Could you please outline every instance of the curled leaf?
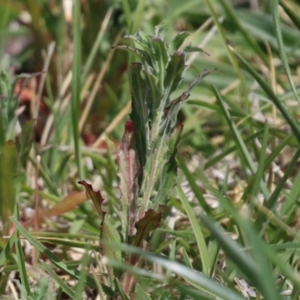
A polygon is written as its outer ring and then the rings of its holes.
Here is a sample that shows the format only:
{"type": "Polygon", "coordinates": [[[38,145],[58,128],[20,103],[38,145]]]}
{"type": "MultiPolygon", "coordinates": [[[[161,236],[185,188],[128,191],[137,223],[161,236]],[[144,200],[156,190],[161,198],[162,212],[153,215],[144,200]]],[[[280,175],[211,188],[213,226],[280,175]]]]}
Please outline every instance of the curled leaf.
{"type": "Polygon", "coordinates": [[[131,238],[131,243],[129,244],[139,247],[143,246],[142,245],[142,241],[147,238],[148,234],[152,231],[156,229],[160,225],[163,211],[165,210],[165,206],[161,205],[158,212],[152,209],[147,210],[143,218],[138,221],[135,225],[136,231],[135,235],[131,238]]]}
{"type": "Polygon", "coordinates": [[[104,219],[106,212],[102,210],[102,208],[101,206],[104,201],[104,199],[101,194],[100,191],[94,191],[92,186],[85,181],[78,181],[78,183],[84,186],[86,190],[87,197],[91,199],[93,202],[98,214],[98,216],[99,214],[101,225],[104,220],[104,219]]]}

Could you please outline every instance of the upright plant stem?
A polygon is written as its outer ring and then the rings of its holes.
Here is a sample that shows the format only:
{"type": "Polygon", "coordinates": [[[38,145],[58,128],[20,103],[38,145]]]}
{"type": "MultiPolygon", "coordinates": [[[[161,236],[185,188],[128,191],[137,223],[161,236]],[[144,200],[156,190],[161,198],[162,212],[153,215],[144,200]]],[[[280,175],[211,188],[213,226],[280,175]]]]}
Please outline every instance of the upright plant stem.
{"type": "Polygon", "coordinates": [[[71,103],[73,136],[75,152],[75,158],[77,166],[78,172],[80,178],[84,178],[84,173],[81,161],[81,156],[79,142],[79,120],[80,98],[80,91],[81,83],[80,85],[81,65],[81,40],[80,17],[80,0],[74,0],[73,5],[73,30],[74,48],[73,53],[72,76],[72,99],[71,103]]]}

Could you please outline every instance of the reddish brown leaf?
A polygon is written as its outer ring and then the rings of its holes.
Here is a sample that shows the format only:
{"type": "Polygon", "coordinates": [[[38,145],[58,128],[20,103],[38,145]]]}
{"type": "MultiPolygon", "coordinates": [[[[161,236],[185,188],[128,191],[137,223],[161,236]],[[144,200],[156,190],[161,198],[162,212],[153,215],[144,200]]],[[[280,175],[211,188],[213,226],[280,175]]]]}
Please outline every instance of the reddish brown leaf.
{"type": "MultiPolygon", "coordinates": [[[[58,216],[63,214],[74,209],[74,208],[88,200],[88,198],[85,192],[84,191],[82,192],[73,192],[68,195],[65,197],[51,208],[48,210],[44,211],[39,214],[39,219],[47,217],[58,216]]],[[[32,224],[34,220],[34,218],[32,218],[24,223],[23,226],[26,227],[32,224]]]]}
{"type": "MultiPolygon", "coordinates": [[[[135,235],[130,238],[130,245],[136,246],[142,248],[143,239],[147,238],[148,234],[159,226],[161,222],[162,215],[166,207],[164,205],[160,205],[158,212],[150,208],[145,214],[143,218],[138,221],[135,225],[137,231],[135,235]]],[[[135,280],[131,272],[126,272],[122,279],[122,285],[124,289],[124,292],[128,295],[133,285],[135,280]]],[[[133,266],[134,266],[138,263],[139,257],[136,253],[129,253],[126,258],[126,262],[133,266]]]]}
{"type": "Polygon", "coordinates": [[[102,224],[103,221],[106,213],[107,212],[103,211],[101,206],[104,200],[104,199],[101,194],[100,191],[94,191],[92,186],[85,181],[79,181],[78,183],[84,186],[85,187],[88,198],[90,198],[93,202],[98,214],[100,218],[100,223],[102,224]]]}
{"type": "Polygon", "coordinates": [[[46,211],[43,212],[41,216],[44,217],[48,217],[62,215],[62,214],[72,210],[79,205],[83,203],[88,200],[87,195],[83,192],[72,192],[55,205],[50,209],[46,211]]]}
{"type": "Polygon", "coordinates": [[[160,225],[163,211],[165,210],[165,206],[160,206],[160,207],[159,211],[155,211],[151,209],[150,209],[145,213],[144,217],[137,222],[135,226],[136,230],[137,230],[135,235],[131,238],[131,242],[130,244],[134,246],[141,247],[142,243],[143,240],[147,237],[150,232],[154,230],[160,225]]]}
{"type": "Polygon", "coordinates": [[[118,162],[119,168],[118,175],[120,179],[121,202],[122,210],[121,214],[122,222],[122,233],[124,241],[127,241],[127,236],[131,236],[134,229],[134,212],[136,209],[136,200],[138,185],[137,181],[139,172],[139,164],[136,149],[134,131],[135,133],[134,125],[132,120],[128,120],[125,126],[125,130],[120,146],[118,156],[118,162]]]}

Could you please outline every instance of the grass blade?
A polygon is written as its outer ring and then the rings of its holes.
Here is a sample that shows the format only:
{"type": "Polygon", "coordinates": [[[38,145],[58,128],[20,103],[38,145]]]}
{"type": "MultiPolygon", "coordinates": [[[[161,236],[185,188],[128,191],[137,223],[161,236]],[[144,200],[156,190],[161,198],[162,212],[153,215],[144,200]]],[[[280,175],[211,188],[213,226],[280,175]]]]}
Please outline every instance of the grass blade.
{"type": "MultiPolygon", "coordinates": [[[[213,90],[217,99],[217,100],[221,107],[224,115],[229,126],[230,127],[236,141],[236,143],[239,148],[241,154],[250,169],[253,174],[257,172],[257,168],[245,144],[240,133],[239,132],[236,125],[234,123],[223,101],[221,96],[215,87],[213,85],[213,90]]],[[[260,181],[260,186],[265,197],[269,197],[270,194],[267,187],[263,180],[260,181]]]]}
{"type": "Polygon", "coordinates": [[[281,32],[280,23],[278,12],[279,4],[278,6],[279,1],[277,0],[269,0],[269,2],[273,19],[273,20],[275,27],[275,33],[277,40],[279,48],[279,50],[282,61],[284,67],[289,81],[295,97],[295,98],[300,106],[300,103],[294,83],[292,78],[291,73],[289,66],[287,57],[284,48],[284,46],[281,32]]]}
{"type": "Polygon", "coordinates": [[[75,156],[79,177],[83,179],[84,177],[84,171],[81,159],[81,155],[79,141],[80,137],[79,132],[79,117],[80,101],[81,79],[81,30],[80,26],[81,22],[80,7],[80,0],[74,0],[73,3],[73,14],[74,18],[73,23],[73,30],[74,44],[73,48],[74,50],[73,54],[72,73],[72,90],[71,111],[73,135],[73,138],[75,150],[75,156]]]}
{"type": "Polygon", "coordinates": [[[274,93],[272,89],[266,82],[254,69],[247,61],[232,48],[231,49],[234,53],[239,59],[243,66],[253,77],[258,83],[265,92],[270,99],[275,105],[281,113],[290,126],[295,136],[298,141],[299,144],[300,142],[300,130],[298,125],[288,111],[284,105],[274,93]]]}
{"type": "Polygon", "coordinates": [[[263,243],[251,229],[249,221],[244,227],[248,234],[251,234],[252,243],[250,244],[255,245],[255,260],[248,256],[242,248],[231,239],[221,227],[216,225],[208,216],[201,214],[201,218],[205,225],[208,227],[212,234],[218,241],[225,252],[236,265],[240,272],[245,275],[248,280],[257,287],[265,298],[266,299],[276,299],[280,300],[281,298],[275,286],[275,283],[272,277],[268,261],[265,254],[262,249],[266,246],[261,244],[263,243]]]}
{"type": "Polygon", "coordinates": [[[211,268],[210,261],[204,237],[202,231],[196,218],[191,206],[182,189],[179,185],[178,187],[177,185],[176,190],[178,194],[189,219],[197,241],[198,249],[203,267],[203,273],[207,275],[208,277],[211,272],[211,268]]]}
{"type": "MultiPolygon", "coordinates": [[[[76,279],[79,280],[80,276],[80,272],[77,270],[73,270],[71,269],[47,248],[42,244],[30,235],[28,231],[25,230],[23,226],[19,223],[15,217],[11,217],[11,220],[15,226],[18,231],[37,249],[41,252],[48,258],[51,260],[54,265],[64,272],[76,279]]],[[[86,276],[85,280],[86,284],[94,288],[97,288],[97,286],[95,282],[94,283],[94,279],[89,276],[86,276]]],[[[108,287],[104,285],[103,284],[103,289],[107,294],[112,295],[114,295],[113,294],[112,290],[108,287]]]]}
{"type": "Polygon", "coordinates": [[[55,281],[58,285],[71,299],[75,299],[76,297],[76,295],[74,291],[71,287],[67,285],[63,279],[55,273],[51,267],[42,261],[40,261],[40,262],[42,266],[47,272],[51,277],[51,278],[55,280],[55,281]]]}

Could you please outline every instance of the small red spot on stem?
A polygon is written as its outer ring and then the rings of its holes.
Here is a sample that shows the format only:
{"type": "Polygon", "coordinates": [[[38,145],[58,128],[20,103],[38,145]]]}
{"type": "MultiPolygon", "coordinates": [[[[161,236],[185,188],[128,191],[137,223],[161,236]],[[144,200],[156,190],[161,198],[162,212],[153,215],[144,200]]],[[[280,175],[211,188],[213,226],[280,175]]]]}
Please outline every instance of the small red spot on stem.
{"type": "Polygon", "coordinates": [[[134,124],[132,120],[128,120],[125,125],[125,128],[126,132],[131,133],[134,131],[134,124]]]}

